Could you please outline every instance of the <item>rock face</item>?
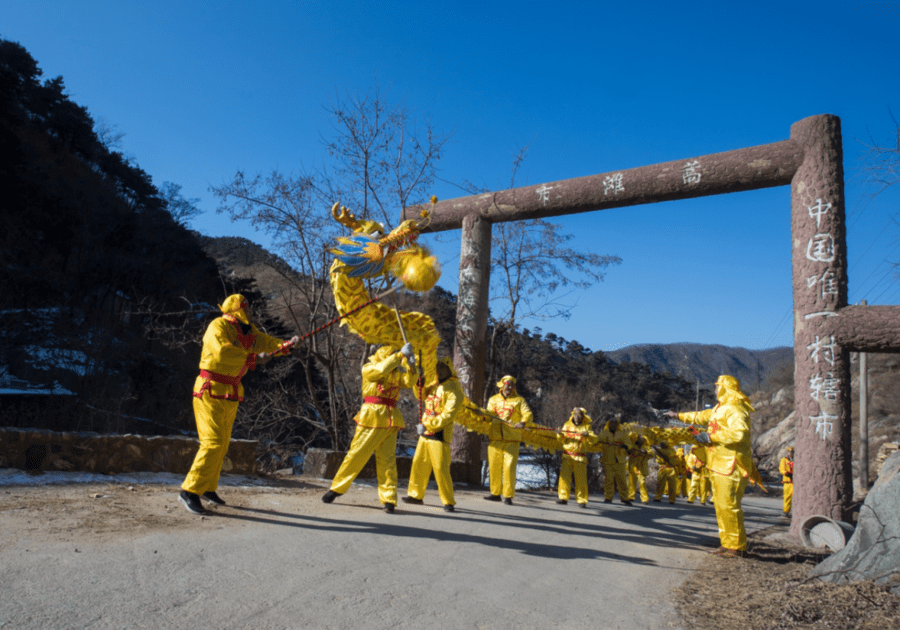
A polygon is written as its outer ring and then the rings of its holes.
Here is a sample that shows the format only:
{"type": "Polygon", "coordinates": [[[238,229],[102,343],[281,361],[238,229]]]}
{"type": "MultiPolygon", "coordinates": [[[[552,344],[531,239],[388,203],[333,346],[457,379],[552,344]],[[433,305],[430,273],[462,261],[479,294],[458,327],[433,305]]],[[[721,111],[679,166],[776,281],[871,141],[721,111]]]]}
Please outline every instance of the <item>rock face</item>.
{"type": "MultiPolygon", "coordinates": [[[[900,566],[900,452],[895,452],[885,462],[874,486],[868,495],[860,511],[856,530],[844,548],[815,567],[811,574],[825,581],[840,584],[863,580],[873,580],[878,584],[888,584],[900,566]]],[[[890,590],[900,596],[900,583],[896,583],[890,590]]]]}
{"type": "MultiPolygon", "coordinates": [[[[0,428],[0,466],[32,471],[80,471],[107,474],[138,472],[170,472],[187,474],[199,447],[198,439],[187,437],[150,437],[135,435],[106,435],[89,432],[59,432],[31,429],[0,428]]],[[[232,440],[223,467],[223,471],[236,474],[256,474],[256,440],[232,440]]]]}

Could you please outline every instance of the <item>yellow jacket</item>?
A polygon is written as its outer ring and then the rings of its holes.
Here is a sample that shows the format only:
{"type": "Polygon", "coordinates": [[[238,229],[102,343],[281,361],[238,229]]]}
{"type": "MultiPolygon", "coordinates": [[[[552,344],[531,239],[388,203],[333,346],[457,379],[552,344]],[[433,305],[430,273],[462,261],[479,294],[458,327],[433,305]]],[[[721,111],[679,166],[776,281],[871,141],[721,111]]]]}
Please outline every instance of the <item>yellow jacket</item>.
{"type": "MultiPolygon", "coordinates": [[[[502,393],[497,393],[488,400],[487,410],[510,424],[516,424],[523,421],[526,427],[534,427],[533,414],[525,399],[521,396],[520,397],[514,388],[508,397],[504,397],[502,393]]],[[[495,441],[520,441],[516,440],[500,439],[495,441]]]]}
{"type": "Polygon", "coordinates": [[[454,421],[462,406],[465,395],[458,379],[455,375],[440,384],[436,385],[431,393],[426,396],[422,421],[426,429],[426,436],[430,436],[443,431],[443,441],[449,445],[452,440],[454,421]]]}
{"type": "Polygon", "coordinates": [[[678,414],[679,420],[687,423],[699,425],[708,425],[711,444],[708,448],[709,453],[707,465],[711,471],[724,475],[731,475],[736,465],[741,471],[743,476],[748,477],[754,470],[751,454],[750,419],[748,405],[737,398],[727,397],[714,408],[696,412],[682,412],[678,414]]]}
{"type": "Polygon", "coordinates": [[[783,475],[782,483],[792,483],[792,479],[794,468],[794,461],[789,459],[785,457],[780,460],[779,468],[779,472],[783,475]]]}
{"type": "Polygon", "coordinates": [[[200,364],[201,373],[194,382],[193,395],[200,399],[206,394],[213,398],[240,401],[244,401],[244,388],[240,381],[247,371],[256,368],[256,354],[276,352],[287,355],[284,342],[260,332],[252,323],[248,334],[243,335],[241,324],[232,316],[227,314],[213,320],[209,325],[204,335],[200,364]]]}
{"type": "Polygon", "coordinates": [[[395,405],[401,389],[410,389],[415,386],[417,377],[414,371],[410,370],[402,354],[395,352],[388,346],[384,346],[376,352],[362,368],[362,391],[364,402],[354,420],[360,426],[366,428],[388,428],[403,429],[405,425],[402,415],[395,405]]]}
{"type": "Polygon", "coordinates": [[[562,442],[563,458],[572,460],[577,462],[586,463],[587,459],[585,452],[586,447],[593,445],[597,437],[590,429],[591,423],[590,418],[585,414],[581,424],[577,426],[571,417],[563,426],[560,430],[564,437],[562,442]]]}
{"type": "Polygon", "coordinates": [[[645,447],[637,447],[629,455],[629,467],[633,470],[640,473],[645,476],[649,476],[649,467],[648,465],[651,454],[645,447]]]}
{"type": "Polygon", "coordinates": [[[599,434],[597,442],[603,444],[602,453],[602,464],[627,463],[628,451],[634,449],[634,444],[628,434],[627,430],[620,425],[615,433],[611,432],[607,423],[603,430],[599,434]]]}

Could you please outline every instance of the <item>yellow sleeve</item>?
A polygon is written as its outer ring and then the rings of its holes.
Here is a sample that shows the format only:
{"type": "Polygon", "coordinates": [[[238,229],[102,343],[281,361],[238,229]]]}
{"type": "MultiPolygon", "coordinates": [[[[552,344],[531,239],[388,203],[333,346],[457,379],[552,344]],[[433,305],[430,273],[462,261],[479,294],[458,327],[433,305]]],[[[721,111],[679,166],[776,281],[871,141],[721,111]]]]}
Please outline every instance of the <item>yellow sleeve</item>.
{"type": "Polygon", "coordinates": [[[782,458],[780,461],[779,466],[779,473],[783,475],[787,475],[788,473],[787,466],[787,462],[786,458],[782,458]]]}
{"type": "Polygon", "coordinates": [[[715,410],[713,407],[699,412],[678,412],[678,419],[683,422],[690,424],[701,425],[708,425],[712,417],[715,410]]]}
{"type": "Polygon", "coordinates": [[[523,398],[520,403],[519,407],[520,415],[520,421],[525,423],[525,427],[532,427],[536,425],[533,421],[533,412],[523,398]]]}
{"type": "Polygon", "coordinates": [[[258,330],[254,324],[253,331],[256,337],[252,348],[252,352],[257,353],[270,353],[279,349],[283,342],[282,340],[270,336],[258,330]]]}
{"type": "Polygon", "coordinates": [[[367,362],[362,369],[362,375],[365,380],[372,381],[379,381],[399,366],[402,362],[402,356],[398,351],[387,358],[377,363],[367,362]]]}

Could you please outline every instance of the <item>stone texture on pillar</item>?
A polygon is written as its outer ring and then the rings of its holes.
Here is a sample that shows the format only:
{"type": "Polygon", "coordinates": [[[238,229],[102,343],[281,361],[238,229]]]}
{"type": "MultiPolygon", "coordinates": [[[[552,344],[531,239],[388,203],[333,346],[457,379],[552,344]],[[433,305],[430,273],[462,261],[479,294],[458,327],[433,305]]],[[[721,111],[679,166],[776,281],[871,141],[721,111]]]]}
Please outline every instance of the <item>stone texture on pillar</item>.
{"type": "Polygon", "coordinates": [[[841,309],[839,317],[829,318],[825,323],[829,331],[839,340],[846,350],[857,352],[900,353],[900,305],[851,305],[841,309]]]}
{"type": "Polygon", "coordinates": [[[791,139],[803,148],[804,158],[792,181],[792,276],[794,304],[795,396],[797,436],[795,462],[793,515],[791,533],[798,536],[800,526],[808,516],[819,514],[843,521],[852,496],[850,436],[850,373],[849,352],[833,333],[829,320],[840,317],[838,311],[847,305],[847,260],[840,118],[828,114],[804,119],[791,126],[791,139]]]}
{"type": "MultiPolygon", "coordinates": [[[[463,219],[459,275],[459,288],[453,361],[463,390],[472,402],[479,406],[483,406],[484,374],[491,253],[491,223],[478,215],[471,215],[463,219]]],[[[455,460],[464,460],[467,464],[467,483],[480,484],[480,435],[468,432],[460,425],[455,426],[450,457],[455,460]]]]}
{"type": "MultiPolygon", "coordinates": [[[[493,223],[565,215],[642,204],[743,191],[789,184],[802,159],[802,148],[790,138],[780,142],[618,171],[441,201],[436,204],[432,221],[426,231],[438,231],[461,228],[465,217],[478,214],[493,223]]],[[[404,219],[415,219],[426,206],[410,206],[404,210],[404,219]]]]}

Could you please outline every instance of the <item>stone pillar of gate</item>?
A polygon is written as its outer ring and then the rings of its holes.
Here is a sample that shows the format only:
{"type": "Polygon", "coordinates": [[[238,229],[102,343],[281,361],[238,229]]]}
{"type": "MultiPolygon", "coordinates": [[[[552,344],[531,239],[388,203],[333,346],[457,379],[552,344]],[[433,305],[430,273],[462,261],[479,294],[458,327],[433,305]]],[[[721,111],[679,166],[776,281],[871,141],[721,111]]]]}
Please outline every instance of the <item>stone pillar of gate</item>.
{"type": "MultiPolygon", "coordinates": [[[[461,242],[458,301],[453,359],[460,382],[467,396],[476,405],[483,406],[484,378],[491,256],[491,223],[478,214],[471,214],[463,218],[461,242]]],[[[474,432],[468,432],[460,425],[455,425],[450,458],[467,461],[467,483],[476,485],[481,483],[481,436],[474,432]]]]}
{"type": "Polygon", "coordinates": [[[834,335],[834,326],[841,318],[839,311],[847,306],[847,258],[840,118],[829,115],[808,117],[792,125],[790,138],[802,147],[804,159],[792,179],[792,275],[794,310],[796,453],[795,487],[791,533],[796,536],[807,517],[816,514],[842,520],[852,498],[850,415],[850,373],[849,352],[839,335],[834,335]]]}

